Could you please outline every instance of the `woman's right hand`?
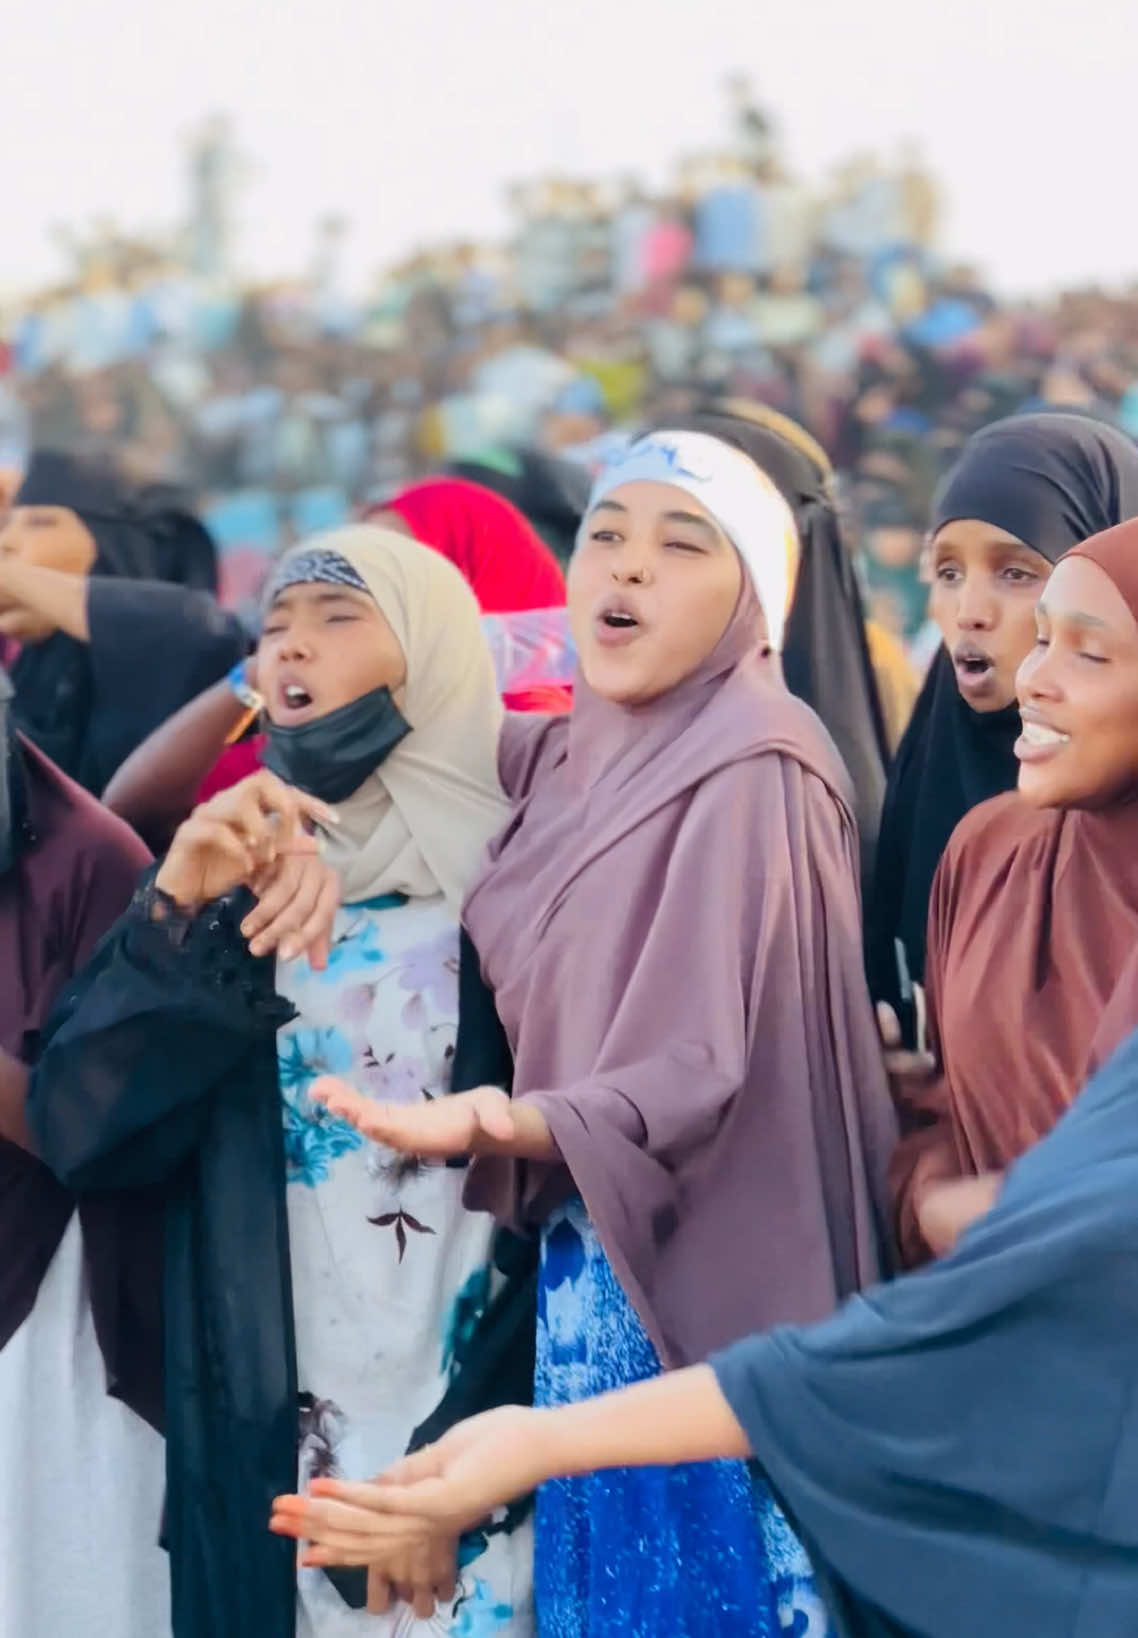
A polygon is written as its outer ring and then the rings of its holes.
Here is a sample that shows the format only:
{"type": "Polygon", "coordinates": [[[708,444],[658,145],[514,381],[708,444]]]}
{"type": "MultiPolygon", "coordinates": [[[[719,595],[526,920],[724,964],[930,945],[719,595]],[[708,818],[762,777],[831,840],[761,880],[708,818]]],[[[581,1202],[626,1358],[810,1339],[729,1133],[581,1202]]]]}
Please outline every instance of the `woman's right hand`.
{"type": "Polygon", "coordinates": [[[332,827],[338,821],[333,810],[316,798],[287,785],[266,769],[200,805],[179,828],[156,877],[156,887],[184,909],[197,909],[243,885],[253,885],[283,859],[319,853],[319,841],[304,828],[309,821],[332,827]]]}

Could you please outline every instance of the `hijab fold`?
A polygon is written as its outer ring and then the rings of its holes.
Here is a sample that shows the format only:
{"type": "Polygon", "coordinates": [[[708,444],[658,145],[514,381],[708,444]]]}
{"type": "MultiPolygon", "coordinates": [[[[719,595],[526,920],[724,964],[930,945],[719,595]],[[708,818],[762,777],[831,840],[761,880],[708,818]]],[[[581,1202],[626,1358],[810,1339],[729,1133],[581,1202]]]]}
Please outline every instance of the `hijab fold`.
{"type": "Polygon", "coordinates": [[[742,452],[778,489],[794,516],[800,547],[794,594],[788,610],[782,644],[782,667],[788,689],[815,710],[833,739],[852,779],[865,877],[873,860],[889,755],[888,737],[868,642],[864,608],[853,559],[844,542],[830,466],[823,451],[800,426],[762,405],[728,400],[669,423],[685,430],[704,432],[742,452]]]}

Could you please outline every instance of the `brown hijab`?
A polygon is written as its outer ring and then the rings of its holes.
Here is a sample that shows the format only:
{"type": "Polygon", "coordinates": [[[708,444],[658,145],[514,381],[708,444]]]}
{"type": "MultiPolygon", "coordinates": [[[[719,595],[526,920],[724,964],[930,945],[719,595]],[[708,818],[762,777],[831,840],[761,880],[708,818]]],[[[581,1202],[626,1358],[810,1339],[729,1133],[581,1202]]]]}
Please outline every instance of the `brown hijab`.
{"type": "MultiPolygon", "coordinates": [[[[928,928],[926,972],[930,1046],[941,1069],[932,1084],[899,1089],[902,1137],[892,1168],[903,1257],[911,1264],[929,1255],[918,1228],[918,1210],[927,1191],[939,1182],[1004,1168],[1052,1129],[1094,1066],[1126,1032],[1127,994],[1112,1002],[1110,1028],[1095,1042],[1105,1010],[1138,943],[1138,791],[1131,791],[1102,810],[1030,809],[1012,791],[972,810],[953,834],[934,879],[928,928]]],[[[1065,555],[1089,558],[1109,575],[1138,619],[1138,519],[1104,532],[1065,555]]]]}
{"type": "Polygon", "coordinates": [[[667,695],[632,710],[606,702],[579,683],[570,718],[509,721],[503,743],[503,781],[517,808],[467,901],[465,917],[516,1057],[515,1092],[542,1109],[565,1162],[561,1167],[480,1158],[471,1169],[467,1203],[511,1219],[537,1221],[572,1192],[580,1193],[608,1256],[666,1365],[686,1364],[752,1329],[818,1318],[882,1271],[883,1167],[895,1131],[861,965],[857,886],[858,847],[846,776],[820,722],[788,692],[762,639],[759,602],[749,580],[727,632],[706,662],[667,695]]]}

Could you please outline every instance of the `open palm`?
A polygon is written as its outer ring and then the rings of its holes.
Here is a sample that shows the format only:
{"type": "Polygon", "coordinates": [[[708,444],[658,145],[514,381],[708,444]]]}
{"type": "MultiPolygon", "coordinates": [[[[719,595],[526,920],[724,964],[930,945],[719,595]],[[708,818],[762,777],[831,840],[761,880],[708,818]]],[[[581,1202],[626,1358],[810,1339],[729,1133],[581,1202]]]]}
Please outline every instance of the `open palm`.
{"type": "Polygon", "coordinates": [[[363,1095],[337,1077],[321,1077],[312,1087],[309,1096],[372,1140],[404,1154],[430,1159],[448,1159],[477,1153],[486,1141],[509,1142],[515,1132],[509,1096],[491,1086],[435,1099],[411,1106],[377,1102],[363,1095]]]}

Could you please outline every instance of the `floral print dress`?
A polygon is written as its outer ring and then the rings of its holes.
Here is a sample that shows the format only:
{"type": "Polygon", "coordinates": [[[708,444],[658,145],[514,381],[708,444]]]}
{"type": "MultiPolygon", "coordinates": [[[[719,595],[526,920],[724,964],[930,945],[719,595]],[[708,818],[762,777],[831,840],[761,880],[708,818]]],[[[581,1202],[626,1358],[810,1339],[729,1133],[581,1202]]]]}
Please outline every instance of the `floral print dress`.
{"type": "MultiPolygon", "coordinates": [[[[435,1409],[447,1388],[459,1333],[475,1321],[491,1294],[493,1220],[463,1209],[462,1171],[404,1160],[312,1103],[308,1091],[319,1076],[334,1072],[384,1102],[413,1102],[446,1094],[457,1033],[459,927],[444,901],[387,897],[338,911],[327,971],[315,973],[304,959],[278,966],[277,988],[299,1012],[278,1038],[299,1387],[301,1392],[299,1483],[320,1475],[369,1479],[403,1454],[414,1431],[435,1409]]],[[[349,1608],[323,1571],[301,1570],[298,1585],[298,1638],[530,1638],[532,1624],[532,1531],[528,1525],[463,1539],[457,1599],[422,1621],[405,1605],[382,1617],[349,1608]]]]}

